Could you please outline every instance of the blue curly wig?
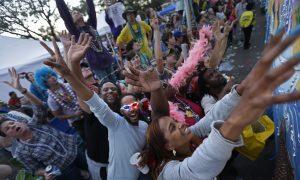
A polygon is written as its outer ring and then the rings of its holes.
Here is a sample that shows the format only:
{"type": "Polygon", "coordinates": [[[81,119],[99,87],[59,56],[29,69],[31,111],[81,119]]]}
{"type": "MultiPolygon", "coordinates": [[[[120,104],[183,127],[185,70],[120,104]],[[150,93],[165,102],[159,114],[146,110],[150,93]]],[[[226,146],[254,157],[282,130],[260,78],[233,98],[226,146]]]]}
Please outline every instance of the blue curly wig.
{"type": "Polygon", "coordinates": [[[53,76],[57,78],[57,74],[51,69],[47,67],[43,67],[41,68],[37,70],[36,70],[34,74],[35,74],[34,78],[38,86],[39,86],[43,89],[45,90],[49,89],[49,88],[47,84],[47,79],[51,76],[53,76]]]}

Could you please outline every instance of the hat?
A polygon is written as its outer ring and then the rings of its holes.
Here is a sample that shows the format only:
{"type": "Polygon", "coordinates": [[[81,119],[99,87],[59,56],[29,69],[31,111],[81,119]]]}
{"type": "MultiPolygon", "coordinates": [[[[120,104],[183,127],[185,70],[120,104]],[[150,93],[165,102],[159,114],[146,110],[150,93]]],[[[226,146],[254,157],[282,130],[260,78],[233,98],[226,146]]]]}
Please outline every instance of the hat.
{"type": "Polygon", "coordinates": [[[4,115],[7,119],[14,121],[28,123],[32,122],[32,118],[25,114],[21,112],[17,111],[10,111],[10,112],[4,115]]]}
{"type": "Polygon", "coordinates": [[[176,38],[182,37],[183,35],[183,33],[182,32],[177,30],[178,31],[174,31],[173,36],[176,38]]]}
{"type": "Polygon", "coordinates": [[[122,17],[126,20],[127,18],[126,17],[128,13],[134,13],[136,17],[137,13],[136,9],[135,11],[134,8],[132,6],[128,6],[128,8],[127,6],[123,14],[122,13],[122,17]]]}

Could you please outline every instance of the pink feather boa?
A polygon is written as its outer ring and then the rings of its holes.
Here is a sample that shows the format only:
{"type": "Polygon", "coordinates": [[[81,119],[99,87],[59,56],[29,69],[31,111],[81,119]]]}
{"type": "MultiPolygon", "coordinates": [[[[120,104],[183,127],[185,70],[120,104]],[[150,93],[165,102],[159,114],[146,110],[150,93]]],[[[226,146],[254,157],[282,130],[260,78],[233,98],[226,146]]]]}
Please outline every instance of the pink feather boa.
{"type": "Polygon", "coordinates": [[[178,89],[186,84],[186,79],[190,77],[197,69],[197,66],[199,62],[204,61],[204,58],[206,53],[209,48],[209,43],[212,37],[212,30],[211,26],[205,26],[200,29],[199,34],[199,39],[195,44],[193,48],[189,51],[189,56],[183,64],[184,65],[180,66],[176,72],[169,81],[169,85],[170,83],[174,88],[178,90],[178,89]]]}
{"type": "Polygon", "coordinates": [[[170,117],[179,122],[185,123],[185,113],[181,111],[179,111],[177,104],[170,102],[169,101],[170,117]]]}

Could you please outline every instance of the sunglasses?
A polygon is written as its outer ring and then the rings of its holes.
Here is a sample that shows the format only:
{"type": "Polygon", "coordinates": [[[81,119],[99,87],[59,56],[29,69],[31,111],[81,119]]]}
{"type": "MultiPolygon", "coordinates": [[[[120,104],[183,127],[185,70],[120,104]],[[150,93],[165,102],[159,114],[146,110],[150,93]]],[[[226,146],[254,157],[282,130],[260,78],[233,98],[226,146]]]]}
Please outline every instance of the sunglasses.
{"type": "Polygon", "coordinates": [[[130,112],[130,111],[139,109],[139,103],[138,102],[134,102],[128,105],[123,105],[120,109],[121,111],[130,112]]]}

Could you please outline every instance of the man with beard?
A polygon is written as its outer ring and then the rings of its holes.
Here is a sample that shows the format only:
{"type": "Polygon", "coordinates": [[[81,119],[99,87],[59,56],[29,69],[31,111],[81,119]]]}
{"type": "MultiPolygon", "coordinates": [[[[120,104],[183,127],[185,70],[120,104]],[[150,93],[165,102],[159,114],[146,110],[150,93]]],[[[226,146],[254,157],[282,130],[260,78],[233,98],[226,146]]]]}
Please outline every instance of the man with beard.
{"type": "Polygon", "coordinates": [[[230,90],[234,83],[230,80],[227,84],[227,80],[221,73],[214,69],[208,68],[203,68],[199,70],[198,81],[199,94],[198,95],[201,99],[201,105],[204,110],[205,114],[210,110],[217,101],[218,100],[225,96],[230,90]]]}
{"type": "MultiPolygon", "coordinates": [[[[146,143],[146,132],[148,125],[144,122],[139,120],[138,108],[139,106],[136,98],[132,95],[126,95],[121,98],[121,107],[120,109],[122,116],[113,111],[109,106],[115,97],[113,84],[108,84],[102,87],[102,97],[105,99],[101,99],[98,94],[94,93],[85,86],[83,81],[75,75],[68,67],[61,55],[54,39],[53,41],[55,53],[45,44],[42,45],[52,54],[56,62],[50,61],[46,61],[45,64],[53,68],[57,72],[66,80],[68,81],[79,98],[84,101],[102,124],[107,127],[108,131],[109,149],[108,179],[121,180],[127,180],[138,179],[140,172],[133,166],[129,162],[130,158],[134,153],[142,151],[146,143]]],[[[77,44],[80,46],[84,46],[82,51],[75,47],[78,45],[72,43],[68,53],[70,56],[65,59],[71,62],[76,61],[80,61],[86,52],[84,50],[88,43],[77,44]]],[[[72,42],[74,42],[74,38],[73,36],[72,42]]]]}
{"type": "MultiPolygon", "coordinates": [[[[66,55],[65,59],[72,73],[76,77],[91,90],[98,94],[110,108],[113,112],[119,113],[120,105],[120,97],[121,93],[118,87],[114,84],[110,82],[104,83],[100,89],[99,84],[95,79],[91,70],[89,66],[85,62],[80,63],[85,54],[86,49],[89,45],[89,43],[83,45],[90,37],[86,34],[81,34],[79,39],[82,39],[81,43],[72,44],[71,37],[65,36],[62,34],[61,38],[64,38],[63,44],[65,48],[66,55]],[[77,56],[72,56],[72,52],[77,54],[77,56]],[[71,46],[67,47],[68,43],[71,46]]],[[[81,108],[85,112],[83,113],[84,119],[84,131],[86,146],[86,157],[89,171],[91,175],[92,180],[96,180],[107,179],[107,171],[109,151],[108,135],[108,131],[106,127],[100,123],[95,115],[91,112],[89,107],[82,101],[78,97],[78,102],[81,108]]],[[[55,53],[45,47],[44,44],[42,45],[48,50],[50,54],[55,53]]],[[[74,35],[72,38],[74,39],[74,35]]]]}
{"type": "MultiPolygon", "coordinates": [[[[103,179],[107,179],[107,170],[109,154],[108,130],[108,129],[100,123],[94,113],[92,113],[88,107],[85,108],[83,108],[85,112],[84,115],[85,122],[84,123],[84,129],[86,140],[86,154],[88,166],[93,180],[103,179]]],[[[99,95],[104,101],[114,112],[118,113],[119,111],[120,91],[118,87],[114,84],[110,82],[106,82],[99,91],[99,95]]]]}

